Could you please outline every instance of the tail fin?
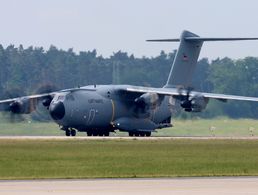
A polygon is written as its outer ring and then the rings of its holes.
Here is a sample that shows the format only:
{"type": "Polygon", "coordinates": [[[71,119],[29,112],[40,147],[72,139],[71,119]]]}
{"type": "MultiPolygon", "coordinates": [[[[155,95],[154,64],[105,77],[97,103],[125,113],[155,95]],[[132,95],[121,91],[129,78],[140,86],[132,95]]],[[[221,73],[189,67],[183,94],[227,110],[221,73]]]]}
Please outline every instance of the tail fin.
{"type": "Polygon", "coordinates": [[[188,31],[184,31],[181,35],[180,41],[180,45],[176,54],[167,82],[165,86],[166,88],[180,86],[184,87],[188,87],[191,83],[193,74],[196,67],[198,58],[200,53],[203,42],[203,41],[196,40],[198,41],[188,41],[184,38],[191,37],[199,37],[199,36],[188,31]]]}
{"type": "Polygon", "coordinates": [[[190,86],[195,68],[196,68],[197,62],[201,49],[202,45],[204,41],[225,41],[248,40],[258,40],[258,38],[202,38],[195,34],[191,32],[187,31],[183,31],[181,35],[180,39],[164,39],[152,40],[148,40],[146,41],[163,42],[180,42],[180,45],[177,52],[172,66],[170,72],[166,85],[163,87],[167,88],[176,87],[180,86],[185,88],[190,86]]]}

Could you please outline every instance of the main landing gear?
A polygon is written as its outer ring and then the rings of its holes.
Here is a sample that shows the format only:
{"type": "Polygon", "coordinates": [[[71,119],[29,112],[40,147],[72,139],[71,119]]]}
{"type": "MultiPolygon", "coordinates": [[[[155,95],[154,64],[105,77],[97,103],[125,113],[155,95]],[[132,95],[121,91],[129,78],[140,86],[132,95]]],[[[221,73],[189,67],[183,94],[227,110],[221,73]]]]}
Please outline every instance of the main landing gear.
{"type": "Polygon", "coordinates": [[[65,135],[68,136],[74,136],[72,137],[76,136],[76,130],[72,129],[66,129],[65,131],[65,135]]]}
{"type": "Polygon", "coordinates": [[[109,136],[110,134],[110,132],[105,130],[89,130],[91,131],[87,131],[87,136],[109,136]]]}
{"type": "Polygon", "coordinates": [[[135,131],[133,132],[129,132],[129,136],[133,137],[131,136],[140,137],[138,136],[145,137],[143,136],[150,137],[151,136],[151,132],[136,131],[135,131]]]}

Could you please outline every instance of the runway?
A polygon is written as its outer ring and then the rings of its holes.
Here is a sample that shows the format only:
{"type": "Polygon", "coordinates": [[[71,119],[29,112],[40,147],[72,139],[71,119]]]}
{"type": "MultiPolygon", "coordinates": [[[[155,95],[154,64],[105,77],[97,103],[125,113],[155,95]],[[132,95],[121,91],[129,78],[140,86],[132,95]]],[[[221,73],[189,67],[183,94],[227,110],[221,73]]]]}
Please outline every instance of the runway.
{"type": "Polygon", "coordinates": [[[211,139],[218,140],[258,140],[258,136],[256,136],[250,137],[252,136],[246,137],[218,137],[220,136],[214,137],[213,136],[207,137],[203,137],[199,136],[193,137],[186,136],[176,137],[165,137],[159,136],[161,137],[156,136],[150,137],[128,137],[124,136],[124,137],[119,136],[101,137],[95,136],[97,137],[78,136],[74,137],[58,136],[0,136],[0,140],[6,139],[13,140],[144,140],[173,140],[182,139],[201,140],[213,140],[211,139]]]}
{"type": "Polygon", "coordinates": [[[258,177],[226,177],[224,178],[191,178],[157,179],[111,179],[79,180],[62,180],[18,181],[0,181],[0,194],[7,195],[18,195],[22,194],[31,195],[42,195],[46,194],[57,195],[76,195],[80,194],[99,195],[103,194],[108,195],[116,195],[121,194],[125,195],[129,194],[140,195],[154,195],[158,194],[167,195],[218,195],[227,195],[231,194],[238,195],[254,195],[258,194],[258,177]]]}

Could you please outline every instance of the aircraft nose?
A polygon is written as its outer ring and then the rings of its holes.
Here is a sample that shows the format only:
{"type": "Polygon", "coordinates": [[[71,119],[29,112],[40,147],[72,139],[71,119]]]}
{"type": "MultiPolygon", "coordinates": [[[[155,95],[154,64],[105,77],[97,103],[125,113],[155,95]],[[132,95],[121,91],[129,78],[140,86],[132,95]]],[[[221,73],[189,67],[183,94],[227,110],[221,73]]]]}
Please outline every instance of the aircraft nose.
{"type": "Polygon", "coordinates": [[[61,120],[65,115],[65,108],[63,102],[60,101],[54,104],[51,104],[49,110],[51,117],[55,120],[61,120]]]}

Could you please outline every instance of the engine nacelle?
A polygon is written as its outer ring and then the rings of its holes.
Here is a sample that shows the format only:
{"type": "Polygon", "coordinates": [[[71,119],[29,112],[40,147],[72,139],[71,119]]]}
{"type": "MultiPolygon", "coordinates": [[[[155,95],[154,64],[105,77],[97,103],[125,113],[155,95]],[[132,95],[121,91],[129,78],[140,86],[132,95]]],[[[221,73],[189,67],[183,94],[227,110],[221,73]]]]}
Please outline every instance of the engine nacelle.
{"type": "Polygon", "coordinates": [[[42,100],[42,105],[45,107],[49,108],[50,105],[53,99],[51,96],[50,96],[46,97],[46,98],[42,100]]]}
{"type": "Polygon", "coordinates": [[[34,109],[34,104],[28,99],[22,99],[15,101],[11,103],[10,103],[9,107],[9,111],[15,114],[27,114],[31,113],[34,109]]]}
{"type": "Polygon", "coordinates": [[[135,99],[135,104],[134,111],[136,115],[136,117],[141,118],[147,118],[150,116],[151,110],[153,110],[160,106],[161,103],[164,97],[165,96],[161,96],[155,93],[146,93],[135,99]]]}
{"type": "Polygon", "coordinates": [[[192,106],[193,112],[200,112],[205,109],[208,103],[209,99],[210,98],[206,98],[202,96],[194,96],[192,99],[191,104],[192,102],[192,106]]]}
{"type": "Polygon", "coordinates": [[[182,107],[186,110],[184,111],[191,112],[200,112],[205,109],[208,103],[209,99],[210,98],[205,98],[204,96],[200,95],[197,95],[193,96],[190,100],[186,100],[182,102],[181,103],[181,107],[182,107]]]}
{"type": "Polygon", "coordinates": [[[158,94],[154,93],[146,93],[140,96],[140,97],[135,99],[135,102],[140,106],[145,107],[149,109],[151,109],[156,108],[159,104],[160,106],[161,101],[162,101],[158,94]]]}

